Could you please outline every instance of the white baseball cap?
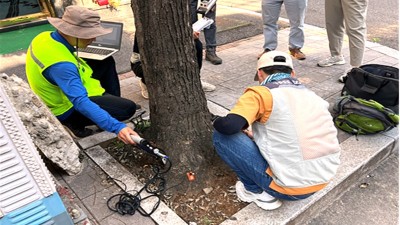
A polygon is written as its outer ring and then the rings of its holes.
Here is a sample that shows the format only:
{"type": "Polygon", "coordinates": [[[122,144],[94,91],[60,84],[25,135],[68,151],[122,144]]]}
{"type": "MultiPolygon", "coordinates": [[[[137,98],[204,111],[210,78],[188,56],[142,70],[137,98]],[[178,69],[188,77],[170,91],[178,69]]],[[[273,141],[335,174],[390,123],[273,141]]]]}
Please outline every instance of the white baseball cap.
{"type": "MultiPolygon", "coordinates": [[[[271,51],[264,53],[259,59],[257,63],[257,70],[261,69],[261,68],[279,65],[282,66],[286,66],[292,69],[293,69],[293,65],[291,56],[289,54],[279,51],[271,51]]],[[[257,81],[258,79],[257,71],[254,80],[257,81]]]]}

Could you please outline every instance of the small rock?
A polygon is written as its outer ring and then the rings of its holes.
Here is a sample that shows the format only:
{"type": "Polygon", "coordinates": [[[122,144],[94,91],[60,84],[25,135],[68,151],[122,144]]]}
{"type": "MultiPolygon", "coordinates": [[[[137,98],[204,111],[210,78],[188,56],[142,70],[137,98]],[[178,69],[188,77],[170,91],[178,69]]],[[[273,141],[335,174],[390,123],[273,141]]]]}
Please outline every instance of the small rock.
{"type": "Polygon", "coordinates": [[[72,209],[71,212],[71,216],[74,220],[75,219],[80,217],[80,211],[76,209],[72,209]]]}
{"type": "Polygon", "coordinates": [[[204,188],[203,191],[207,196],[212,190],[213,192],[213,188],[211,187],[206,187],[208,188],[204,188]]]}
{"type": "MultiPolygon", "coordinates": [[[[53,140],[57,142],[56,147],[58,149],[59,149],[63,148],[64,144],[65,143],[61,141],[53,140]]],[[[63,151],[60,151],[61,154],[63,151]]]]}
{"type": "Polygon", "coordinates": [[[47,121],[43,119],[41,119],[38,121],[38,125],[42,128],[44,129],[48,129],[49,127],[49,125],[47,121]]]}
{"type": "Polygon", "coordinates": [[[236,190],[235,186],[230,186],[228,190],[226,191],[230,193],[235,193],[236,191],[236,190]]]}
{"type": "Polygon", "coordinates": [[[172,196],[171,194],[164,194],[164,198],[165,200],[169,200],[172,196]]]}
{"type": "Polygon", "coordinates": [[[219,177],[223,177],[224,175],[224,174],[220,172],[216,172],[215,175],[215,176],[219,177]]]}
{"type": "Polygon", "coordinates": [[[361,183],[359,187],[362,188],[366,188],[370,185],[367,183],[361,183]]]}
{"type": "Polygon", "coordinates": [[[189,225],[197,225],[197,223],[195,222],[189,222],[189,225]]]}

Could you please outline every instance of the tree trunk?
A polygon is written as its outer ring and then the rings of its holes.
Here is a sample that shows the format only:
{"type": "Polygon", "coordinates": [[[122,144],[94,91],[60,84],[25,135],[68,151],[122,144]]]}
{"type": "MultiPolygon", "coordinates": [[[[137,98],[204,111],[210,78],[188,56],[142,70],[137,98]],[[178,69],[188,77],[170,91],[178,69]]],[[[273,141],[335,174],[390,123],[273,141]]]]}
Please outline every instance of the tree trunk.
{"type": "Polygon", "coordinates": [[[132,0],[132,8],[134,13],[136,30],[143,68],[149,95],[151,126],[150,131],[151,139],[155,141],[158,147],[165,150],[172,162],[172,167],[167,180],[172,185],[187,181],[186,173],[190,171],[194,172],[196,176],[196,181],[192,183],[191,187],[198,187],[204,178],[207,165],[216,155],[212,145],[211,136],[212,126],[205,96],[201,86],[199,71],[196,61],[192,29],[189,21],[188,0],[132,0]]]}

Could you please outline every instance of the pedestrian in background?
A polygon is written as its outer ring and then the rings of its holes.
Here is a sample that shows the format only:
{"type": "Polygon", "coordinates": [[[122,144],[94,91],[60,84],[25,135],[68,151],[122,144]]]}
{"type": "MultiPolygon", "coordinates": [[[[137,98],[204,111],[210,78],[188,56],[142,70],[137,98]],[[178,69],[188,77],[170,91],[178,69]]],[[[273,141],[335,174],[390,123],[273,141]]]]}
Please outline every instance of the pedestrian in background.
{"type": "MultiPolygon", "coordinates": [[[[216,5],[214,5],[214,7],[205,15],[206,17],[214,20],[214,23],[210,25],[210,27],[204,29],[204,34],[206,45],[206,52],[205,59],[215,65],[221,64],[222,63],[222,59],[216,55],[216,49],[217,44],[216,37],[216,29],[217,31],[216,22],[216,5]]],[[[192,24],[194,24],[198,19],[198,11],[197,13],[198,5],[198,0],[189,0],[189,8],[191,19],[192,24]]]]}
{"type": "Polygon", "coordinates": [[[345,73],[339,78],[339,82],[343,83],[348,71],[352,68],[361,66],[363,61],[366,37],[366,21],[368,0],[325,0],[325,21],[329,43],[329,47],[331,56],[318,62],[318,66],[323,67],[345,64],[345,60],[342,54],[342,49],[344,34],[347,33],[349,39],[350,61],[350,68],[345,70],[345,73]]]}
{"type": "Polygon", "coordinates": [[[289,49],[290,53],[295,59],[302,60],[306,59],[306,56],[301,50],[304,44],[304,21],[307,4],[307,0],[262,0],[262,12],[263,26],[264,42],[263,51],[259,57],[264,53],[270,51],[275,50],[277,47],[278,24],[277,23],[280,15],[282,4],[285,4],[285,7],[290,24],[289,43],[289,49]]]}

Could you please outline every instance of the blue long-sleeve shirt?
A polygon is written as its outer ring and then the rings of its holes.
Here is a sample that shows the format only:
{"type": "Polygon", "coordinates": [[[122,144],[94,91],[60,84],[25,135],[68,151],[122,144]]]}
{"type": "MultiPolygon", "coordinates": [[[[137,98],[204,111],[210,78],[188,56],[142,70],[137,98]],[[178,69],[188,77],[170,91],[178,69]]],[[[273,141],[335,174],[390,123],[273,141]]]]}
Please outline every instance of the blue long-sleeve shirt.
{"type": "MultiPolygon", "coordinates": [[[[120,130],[126,127],[126,124],[120,122],[111,116],[111,115],[89,99],[87,92],[81,81],[78,69],[73,63],[67,62],[60,62],[48,67],[43,73],[44,77],[53,84],[59,86],[64,93],[71,102],[75,106],[63,114],[56,117],[61,121],[64,120],[76,110],[97,124],[101,129],[118,134],[120,130]]],[[[68,43],[57,31],[50,34],[52,38],[66,46],[71,51],[71,55],[76,49],[68,43]]]]}

